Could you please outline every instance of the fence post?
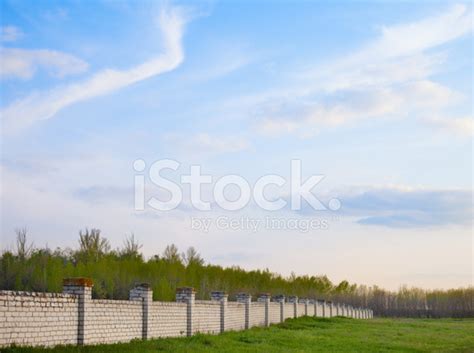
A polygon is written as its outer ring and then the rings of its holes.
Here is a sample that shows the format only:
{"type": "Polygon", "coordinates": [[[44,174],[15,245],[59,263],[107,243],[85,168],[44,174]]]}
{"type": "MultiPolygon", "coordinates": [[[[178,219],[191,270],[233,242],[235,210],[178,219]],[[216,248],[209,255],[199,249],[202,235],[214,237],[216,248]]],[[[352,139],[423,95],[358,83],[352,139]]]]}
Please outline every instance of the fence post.
{"type": "Polygon", "coordinates": [[[308,316],[308,309],[309,299],[305,298],[301,298],[300,300],[299,298],[299,303],[303,303],[305,305],[304,310],[304,316],[308,316]]]}
{"type": "Polygon", "coordinates": [[[245,304],[245,329],[249,329],[250,327],[250,315],[251,295],[247,293],[238,293],[236,297],[237,301],[245,304]]]}
{"type": "Polygon", "coordinates": [[[143,283],[137,284],[134,288],[130,290],[129,295],[129,300],[138,300],[142,301],[142,339],[146,340],[148,337],[150,314],[149,315],[150,307],[151,303],[153,299],[153,293],[148,283],[143,283]]]}
{"type": "Polygon", "coordinates": [[[313,316],[317,315],[316,314],[316,311],[315,300],[311,299],[308,299],[308,307],[307,305],[308,309],[312,304],[313,308],[313,314],[314,312],[313,316]]]}
{"type": "Polygon", "coordinates": [[[228,298],[228,294],[222,291],[212,291],[211,294],[211,299],[212,301],[216,301],[220,303],[220,331],[221,333],[225,331],[226,319],[226,315],[228,298]]]}
{"type": "Polygon", "coordinates": [[[318,304],[321,308],[321,317],[326,317],[326,304],[325,300],[317,300],[318,304]]]}
{"type": "Polygon", "coordinates": [[[280,305],[280,322],[284,322],[285,318],[284,307],[285,309],[285,296],[283,295],[278,295],[274,297],[274,301],[279,303],[280,305]]]}
{"type": "Polygon", "coordinates": [[[265,327],[268,327],[269,325],[270,320],[269,315],[269,306],[271,295],[268,293],[260,293],[257,300],[259,302],[263,302],[265,306],[265,318],[264,323],[265,321],[265,327]]]}
{"type": "Polygon", "coordinates": [[[91,300],[92,300],[92,291],[93,283],[91,279],[87,278],[67,278],[63,280],[63,293],[75,295],[78,301],[78,316],[77,339],[77,345],[83,345],[87,343],[87,329],[86,331],[87,310],[91,300]]]}
{"type": "Polygon", "coordinates": [[[330,318],[334,317],[333,316],[333,305],[332,301],[328,301],[327,303],[329,311],[328,316],[330,318]]]}
{"type": "Polygon", "coordinates": [[[289,296],[288,298],[288,302],[293,304],[293,317],[296,318],[298,317],[298,297],[296,296],[289,296]]]}
{"type": "Polygon", "coordinates": [[[181,288],[177,288],[176,293],[176,301],[182,303],[187,303],[187,325],[186,336],[192,336],[193,332],[193,315],[195,300],[195,292],[194,288],[190,287],[183,287],[181,288]]]}

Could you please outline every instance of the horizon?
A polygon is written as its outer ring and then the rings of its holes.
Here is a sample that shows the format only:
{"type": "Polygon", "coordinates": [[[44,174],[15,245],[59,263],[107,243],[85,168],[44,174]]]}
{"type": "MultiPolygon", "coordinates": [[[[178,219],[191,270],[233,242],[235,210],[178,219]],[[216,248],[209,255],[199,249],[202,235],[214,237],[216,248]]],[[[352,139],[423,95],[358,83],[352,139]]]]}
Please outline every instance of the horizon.
{"type": "Polygon", "coordinates": [[[251,270],[268,270],[286,277],[290,275],[327,276],[334,284],[342,281],[396,290],[403,286],[431,289],[445,289],[472,286],[473,262],[472,140],[473,136],[473,9],[470,1],[342,3],[305,2],[296,7],[286,3],[206,2],[63,2],[3,1],[1,24],[1,201],[0,250],[14,249],[15,228],[28,228],[28,239],[38,247],[76,248],[79,230],[97,227],[116,249],[127,235],[134,234],[146,258],[162,253],[166,246],[174,243],[181,251],[194,246],[208,264],[251,270]],[[200,186],[194,190],[195,173],[199,168],[200,186]],[[312,185],[309,192],[301,191],[306,181],[312,185]],[[268,182],[259,188],[257,183],[267,176],[268,182]]]}

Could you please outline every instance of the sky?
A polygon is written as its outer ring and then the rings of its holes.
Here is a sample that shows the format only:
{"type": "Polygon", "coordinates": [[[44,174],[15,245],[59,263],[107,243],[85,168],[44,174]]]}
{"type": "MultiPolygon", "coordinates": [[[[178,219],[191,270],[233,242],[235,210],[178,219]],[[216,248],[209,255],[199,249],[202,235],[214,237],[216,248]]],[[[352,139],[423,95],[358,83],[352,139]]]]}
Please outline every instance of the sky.
{"type": "MultiPolygon", "coordinates": [[[[175,243],[181,251],[193,245],[209,263],[253,269],[264,269],[283,274],[327,275],[334,282],[344,281],[396,289],[402,285],[426,288],[446,288],[471,285],[473,272],[472,220],[473,56],[473,11],[471,2],[404,1],[350,2],[222,1],[183,2],[133,1],[1,1],[0,79],[1,83],[1,202],[0,249],[14,249],[15,229],[25,227],[36,247],[76,247],[79,229],[98,227],[116,248],[122,245],[125,237],[133,233],[147,256],[162,253],[167,244],[175,243]],[[243,208],[232,212],[221,208],[214,191],[219,178],[233,174],[247,181],[252,191],[260,177],[279,174],[287,183],[265,187],[265,199],[286,201],[287,206],[275,211],[263,210],[253,199],[243,208]],[[321,180],[311,191],[327,208],[315,211],[306,200],[298,210],[290,209],[292,160],[300,161],[303,181],[316,175],[321,180]],[[181,188],[183,199],[173,210],[159,211],[150,206],[149,199],[167,201],[171,194],[154,182],[150,174],[155,161],[176,160],[177,170],[163,170],[161,175],[181,188]],[[200,166],[202,174],[210,175],[212,182],[202,187],[202,198],[212,206],[207,212],[196,209],[191,201],[191,188],[179,179],[190,172],[191,166],[200,166]],[[144,209],[136,208],[136,180],[144,180],[144,209]]],[[[243,193],[233,184],[223,189],[227,199],[235,201],[243,193]]]]}

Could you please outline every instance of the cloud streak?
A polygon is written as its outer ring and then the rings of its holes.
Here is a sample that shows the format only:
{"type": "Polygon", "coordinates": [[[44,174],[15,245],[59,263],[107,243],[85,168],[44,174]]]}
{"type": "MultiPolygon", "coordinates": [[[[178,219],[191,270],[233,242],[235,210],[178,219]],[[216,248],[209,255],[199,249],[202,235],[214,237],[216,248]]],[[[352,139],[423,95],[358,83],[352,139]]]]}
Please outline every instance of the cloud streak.
{"type": "Polygon", "coordinates": [[[184,54],[181,41],[186,20],[182,11],[178,8],[162,9],[159,19],[159,26],[162,34],[164,51],[163,53],[141,64],[126,70],[106,69],[98,72],[88,79],[81,82],[57,87],[45,92],[37,92],[14,102],[8,106],[1,112],[3,117],[3,126],[7,132],[17,131],[27,127],[40,120],[50,119],[62,109],[73,104],[113,92],[135,83],[172,70],[179,66],[184,59],[184,54]]]}
{"type": "Polygon", "coordinates": [[[463,5],[455,5],[444,13],[415,22],[382,28],[379,37],[366,44],[358,50],[328,64],[304,69],[295,74],[296,85],[275,94],[264,95],[258,104],[261,108],[257,130],[266,135],[277,136],[283,133],[291,133],[301,137],[311,137],[324,127],[345,124],[369,118],[404,117],[413,112],[417,116],[440,115],[439,110],[458,102],[463,96],[449,88],[429,79],[433,74],[442,70],[442,65],[446,59],[445,53],[434,49],[472,32],[472,11],[463,5]]]}
{"type": "Polygon", "coordinates": [[[392,187],[384,188],[367,188],[351,195],[342,196],[343,212],[348,215],[358,218],[357,223],[365,225],[374,225],[395,228],[411,228],[454,225],[471,225],[473,218],[472,191],[468,190],[441,190],[407,189],[392,187]]]}
{"type": "Polygon", "coordinates": [[[23,32],[18,27],[9,25],[11,26],[2,26],[0,29],[0,40],[3,42],[12,42],[17,40],[21,37],[23,36],[23,32]]]}
{"type": "Polygon", "coordinates": [[[62,78],[69,75],[80,74],[88,70],[88,64],[84,61],[72,55],[52,50],[29,50],[14,48],[0,48],[0,55],[2,64],[0,70],[0,76],[3,78],[19,78],[24,80],[31,79],[39,68],[42,68],[51,74],[53,77],[62,78]]]}

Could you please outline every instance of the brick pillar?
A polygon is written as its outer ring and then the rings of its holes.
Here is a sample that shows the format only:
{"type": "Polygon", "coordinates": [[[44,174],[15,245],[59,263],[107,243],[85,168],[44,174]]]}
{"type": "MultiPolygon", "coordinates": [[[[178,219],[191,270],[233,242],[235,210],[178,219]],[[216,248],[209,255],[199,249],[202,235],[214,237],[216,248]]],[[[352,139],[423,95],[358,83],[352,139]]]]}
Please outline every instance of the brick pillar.
{"type": "Polygon", "coordinates": [[[328,307],[328,317],[331,317],[329,318],[333,317],[333,305],[332,301],[328,301],[327,303],[328,307]]]}
{"type": "Polygon", "coordinates": [[[270,323],[269,312],[269,307],[271,296],[269,293],[262,293],[258,295],[257,301],[265,304],[265,316],[264,323],[265,327],[268,327],[270,323]]]}
{"type": "Polygon", "coordinates": [[[221,333],[225,331],[226,319],[226,315],[228,298],[228,294],[222,291],[215,291],[211,292],[211,299],[212,301],[216,301],[220,303],[220,331],[221,333]]]}
{"type": "Polygon", "coordinates": [[[296,296],[289,296],[288,298],[288,302],[293,304],[293,317],[296,318],[298,317],[298,297],[296,296]]]}
{"type": "Polygon", "coordinates": [[[63,280],[63,293],[67,294],[71,294],[76,296],[78,301],[78,318],[77,341],[77,345],[83,345],[87,343],[87,327],[86,323],[87,317],[87,309],[92,299],[92,291],[93,283],[91,279],[87,278],[68,278],[63,280]]]}
{"type": "Polygon", "coordinates": [[[149,324],[151,317],[149,313],[151,304],[153,300],[153,293],[148,283],[142,283],[141,284],[137,284],[134,288],[130,290],[129,295],[129,300],[134,301],[142,301],[142,339],[147,340],[149,337],[148,331],[149,331],[150,324],[149,324]]]}
{"type": "Polygon", "coordinates": [[[307,316],[308,314],[308,304],[309,300],[305,298],[300,298],[298,301],[298,303],[301,303],[305,305],[304,312],[304,314],[302,313],[300,313],[304,315],[300,315],[302,316],[307,316]]]}
{"type": "Polygon", "coordinates": [[[279,303],[280,305],[280,322],[284,322],[285,318],[285,312],[284,314],[285,304],[285,296],[283,295],[278,295],[274,297],[274,301],[279,303]]]}
{"type": "Polygon", "coordinates": [[[194,288],[190,287],[183,287],[181,288],[177,288],[176,293],[176,301],[182,303],[187,303],[187,325],[186,336],[192,336],[193,332],[193,320],[192,320],[194,308],[195,300],[195,292],[194,288]]]}
{"type": "Polygon", "coordinates": [[[249,329],[250,327],[250,315],[251,295],[247,293],[238,293],[236,297],[237,301],[237,302],[244,303],[245,305],[245,329],[249,329]]]}

